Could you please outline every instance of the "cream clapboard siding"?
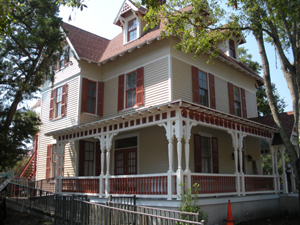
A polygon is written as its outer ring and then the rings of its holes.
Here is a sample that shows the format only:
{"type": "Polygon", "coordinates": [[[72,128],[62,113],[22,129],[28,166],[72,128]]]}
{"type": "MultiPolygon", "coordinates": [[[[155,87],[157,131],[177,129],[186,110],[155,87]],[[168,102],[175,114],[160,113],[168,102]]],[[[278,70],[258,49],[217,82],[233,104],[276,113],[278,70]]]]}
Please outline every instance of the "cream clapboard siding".
{"type": "MultiPolygon", "coordinates": [[[[128,137],[133,136],[138,136],[138,149],[137,147],[138,162],[137,169],[139,174],[147,174],[162,173],[166,173],[169,167],[168,162],[168,141],[167,141],[164,128],[157,126],[153,126],[151,127],[145,128],[129,132],[120,133],[119,135],[114,138],[113,143],[118,138],[128,137]]],[[[114,155],[115,151],[119,151],[113,149],[111,155],[110,170],[111,174],[114,174],[114,155]]],[[[105,169],[106,172],[106,166],[105,169]]]]}
{"type": "MultiPolygon", "coordinates": [[[[250,155],[252,156],[252,160],[256,161],[256,163],[258,174],[261,174],[261,158],[259,140],[258,138],[250,137],[246,137],[245,140],[245,149],[246,147],[245,155],[250,155]]],[[[253,167],[253,161],[249,162],[245,156],[245,163],[247,168],[246,170],[247,174],[254,174],[253,167]]]]}
{"type": "MultiPolygon", "coordinates": [[[[38,156],[37,175],[37,179],[45,179],[46,167],[47,145],[54,141],[51,137],[47,137],[43,134],[48,133],[48,132],[65,128],[73,126],[78,125],[77,108],[78,110],[78,93],[79,83],[80,77],[78,76],[70,80],[66,80],[63,82],[59,82],[58,85],[54,84],[54,89],[66,83],[68,84],[67,101],[66,116],[61,119],[53,119],[51,122],[49,119],[50,103],[51,93],[51,88],[42,93],[41,117],[42,123],[39,141],[38,156]]],[[[69,156],[65,156],[65,160],[64,162],[66,167],[69,174],[71,174],[70,170],[68,169],[72,167],[72,161],[68,160],[71,158],[69,156]]],[[[72,76],[71,72],[69,76],[72,76]]]]}
{"type": "Polygon", "coordinates": [[[75,176],[75,168],[76,156],[75,145],[71,146],[69,142],[65,147],[64,158],[64,171],[63,169],[64,175],[62,175],[66,177],[75,176]]]}
{"type": "MultiPolygon", "coordinates": [[[[168,102],[169,100],[168,61],[168,56],[153,62],[144,66],[144,105],[136,109],[151,107],[157,105],[168,102]]],[[[105,93],[104,94],[104,112],[103,119],[108,118],[127,113],[137,110],[133,108],[129,109],[125,109],[120,112],[117,111],[118,95],[118,77],[113,77],[115,78],[105,81],[104,86],[105,93]]],[[[132,68],[133,71],[138,68],[132,68]]]]}
{"type": "Polygon", "coordinates": [[[257,105],[256,94],[252,92],[250,92],[246,90],[245,92],[247,112],[247,117],[249,118],[256,117],[258,116],[257,105]]]}
{"type": "MultiPolygon", "coordinates": [[[[191,66],[195,66],[204,72],[213,74],[215,76],[216,94],[216,109],[228,113],[229,113],[229,106],[225,103],[229,101],[228,98],[228,81],[239,87],[243,88],[250,93],[255,93],[256,91],[255,85],[256,83],[255,79],[252,78],[232,66],[230,66],[216,58],[213,65],[211,61],[208,65],[207,63],[208,59],[208,55],[200,55],[195,61],[192,54],[186,54],[171,48],[172,62],[172,69],[173,96],[173,100],[180,99],[188,100],[192,102],[192,83],[191,78],[192,74],[191,70],[191,66]]],[[[252,109],[256,107],[256,103],[249,94],[249,109],[252,109]]],[[[171,40],[171,44],[175,45],[176,41],[173,37],[171,40]]],[[[250,111],[251,116],[254,113],[250,111]]]]}
{"type": "MultiPolygon", "coordinates": [[[[102,72],[103,67],[96,65],[98,64],[93,63],[89,63],[86,61],[82,61],[84,60],[80,61],[81,73],[82,77],[97,82],[102,81],[102,72]]],[[[96,112],[96,114],[85,113],[81,113],[81,101],[79,105],[80,118],[79,123],[82,124],[88,123],[100,120],[102,116],[98,116],[96,112]]],[[[79,89],[79,93],[83,92],[82,91],[82,83],[81,81],[81,86],[79,89]]],[[[105,92],[105,88],[104,86],[104,90],[105,92]]]]}

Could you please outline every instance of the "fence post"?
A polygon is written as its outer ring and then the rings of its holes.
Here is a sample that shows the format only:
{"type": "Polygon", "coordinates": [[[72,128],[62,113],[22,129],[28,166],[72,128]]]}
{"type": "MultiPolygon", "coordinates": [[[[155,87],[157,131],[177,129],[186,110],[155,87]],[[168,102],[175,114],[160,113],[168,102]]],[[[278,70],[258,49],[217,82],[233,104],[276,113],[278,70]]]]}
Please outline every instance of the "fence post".
{"type": "Polygon", "coordinates": [[[74,193],[70,198],[70,215],[71,225],[73,225],[73,224],[74,210],[73,212],[74,206],[73,207],[74,201],[74,193]]]}

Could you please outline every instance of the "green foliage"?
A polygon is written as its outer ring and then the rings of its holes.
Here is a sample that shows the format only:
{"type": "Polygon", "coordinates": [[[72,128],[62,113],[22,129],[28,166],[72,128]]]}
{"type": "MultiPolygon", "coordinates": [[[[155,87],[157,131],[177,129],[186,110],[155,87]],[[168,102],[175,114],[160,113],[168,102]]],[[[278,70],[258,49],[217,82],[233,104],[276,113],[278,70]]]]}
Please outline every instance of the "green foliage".
{"type": "Polygon", "coordinates": [[[238,49],[239,57],[239,61],[243,63],[249,67],[251,69],[258,74],[259,74],[262,68],[262,66],[257,62],[252,60],[252,55],[247,53],[248,49],[246,49],[243,47],[239,47],[238,49]]]}
{"type": "MultiPolygon", "coordinates": [[[[262,86],[258,88],[256,94],[257,101],[258,115],[261,116],[272,115],[269,103],[268,102],[266,91],[264,86],[262,86]]],[[[279,113],[285,112],[284,111],[286,106],[287,106],[285,101],[284,98],[280,98],[274,83],[272,83],[272,90],[274,97],[275,103],[277,107],[279,113]]]]}
{"type": "MultiPolygon", "coordinates": [[[[180,206],[178,209],[180,211],[184,212],[197,213],[199,216],[199,221],[200,221],[204,220],[207,224],[208,218],[208,214],[200,210],[200,206],[198,203],[197,194],[199,193],[200,189],[200,185],[196,183],[191,187],[193,188],[189,188],[185,191],[184,189],[186,184],[182,183],[179,185],[181,186],[181,190],[180,199],[181,199],[180,206]]],[[[187,215],[182,214],[181,216],[180,214],[180,218],[184,220],[188,220],[187,215]]]]}
{"type": "MultiPolygon", "coordinates": [[[[266,155],[262,155],[262,162],[263,174],[266,175],[272,175],[272,159],[271,154],[264,154],[266,155]]],[[[281,156],[281,154],[277,154],[277,158],[278,160],[277,164],[278,172],[280,175],[283,173],[283,166],[281,156]]],[[[285,154],[284,156],[285,160],[285,164],[289,163],[290,161],[288,155],[289,154],[285,154]]]]}
{"type": "MultiPolygon", "coordinates": [[[[10,170],[16,163],[22,159],[27,152],[29,146],[34,137],[38,133],[39,129],[38,128],[41,123],[35,112],[22,108],[17,111],[14,116],[13,122],[9,128],[8,133],[3,132],[3,123],[0,123],[0,129],[2,132],[0,132],[0,146],[1,144],[0,153],[0,171],[10,170]]],[[[3,111],[3,107],[0,107],[0,121],[5,115],[5,111],[3,111]]]]}

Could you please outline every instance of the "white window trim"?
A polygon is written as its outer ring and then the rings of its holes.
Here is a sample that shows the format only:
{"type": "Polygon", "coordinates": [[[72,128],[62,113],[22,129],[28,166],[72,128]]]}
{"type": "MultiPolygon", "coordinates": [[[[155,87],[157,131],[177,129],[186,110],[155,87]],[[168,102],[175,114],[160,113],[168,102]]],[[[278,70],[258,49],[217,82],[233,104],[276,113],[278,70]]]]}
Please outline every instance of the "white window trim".
{"type": "MultiPolygon", "coordinates": [[[[140,157],[139,150],[140,140],[139,136],[139,132],[135,133],[132,133],[118,136],[114,137],[112,141],[113,143],[112,142],[113,154],[112,164],[111,171],[112,169],[111,174],[115,172],[114,170],[115,166],[115,160],[114,155],[115,157],[115,152],[119,150],[123,150],[121,149],[115,149],[115,141],[121,139],[123,139],[131,137],[137,137],[137,147],[136,145],[137,151],[137,174],[139,174],[139,155],[140,157]]],[[[130,148],[132,148],[131,146],[130,148]]],[[[125,147],[124,149],[126,149],[125,147]]]]}
{"type": "Polygon", "coordinates": [[[140,16],[139,18],[134,12],[132,15],[126,18],[124,18],[123,35],[123,45],[129,44],[130,43],[140,38],[142,33],[142,29],[141,22],[140,16]],[[128,22],[134,19],[135,19],[137,20],[137,34],[136,38],[130,41],[128,41],[128,22]]]}

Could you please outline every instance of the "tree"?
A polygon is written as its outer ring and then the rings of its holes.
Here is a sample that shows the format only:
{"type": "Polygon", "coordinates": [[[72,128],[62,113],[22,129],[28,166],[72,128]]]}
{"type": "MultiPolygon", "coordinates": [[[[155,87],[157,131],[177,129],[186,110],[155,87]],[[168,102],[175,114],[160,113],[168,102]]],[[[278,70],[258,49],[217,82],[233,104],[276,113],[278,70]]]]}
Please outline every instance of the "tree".
{"type": "MultiPolygon", "coordinates": [[[[258,116],[262,116],[271,115],[271,110],[268,101],[266,91],[264,86],[260,86],[257,90],[256,95],[257,102],[258,116]]],[[[262,68],[262,66],[257,62],[252,60],[252,55],[247,53],[247,48],[246,50],[243,46],[238,48],[239,56],[239,60],[246,65],[251,69],[258,74],[259,74],[262,68]]],[[[284,98],[280,98],[274,83],[272,83],[272,90],[275,100],[275,102],[280,113],[284,112],[285,106],[286,108],[286,103],[284,100],[284,98]]]]}
{"type": "Polygon", "coordinates": [[[58,60],[58,53],[62,52],[62,47],[61,43],[65,40],[61,30],[62,20],[57,17],[59,6],[55,0],[12,0],[10,1],[5,1],[5,7],[0,7],[5,13],[6,17],[0,16],[0,22],[1,26],[0,33],[0,106],[0,142],[1,146],[0,155],[0,169],[12,167],[18,158],[20,158],[24,149],[26,149],[26,144],[38,131],[39,120],[33,112],[20,108],[20,103],[27,99],[31,99],[46,79],[53,79],[53,73],[50,69],[54,62],[58,60]]]}
{"type": "Polygon", "coordinates": [[[291,0],[272,0],[268,1],[264,0],[228,0],[228,5],[232,13],[227,13],[219,6],[218,1],[212,0],[167,0],[166,4],[155,6],[152,4],[157,0],[143,0],[142,3],[146,3],[149,7],[148,12],[145,18],[148,27],[152,28],[161,21],[164,25],[164,30],[162,33],[162,37],[176,36],[180,38],[180,42],[176,45],[176,49],[181,50],[187,53],[193,52],[195,57],[205,53],[209,53],[209,59],[213,59],[219,54],[218,45],[232,36],[238,35],[242,32],[246,32],[252,34],[257,42],[262,63],[263,75],[267,97],[274,120],[277,126],[290,160],[294,172],[297,178],[298,186],[300,186],[300,160],[298,154],[284,128],[275,99],[272,87],[270,71],[268,58],[265,47],[266,43],[271,43],[275,47],[281,65],[281,69],[288,86],[293,104],[294,117],[297,130],[297,140],[299,140],[299,112],[300,90],[300,8],[299,1],[291,0]],[[289,52],[291,56],[288,57],[289,52]]]}

